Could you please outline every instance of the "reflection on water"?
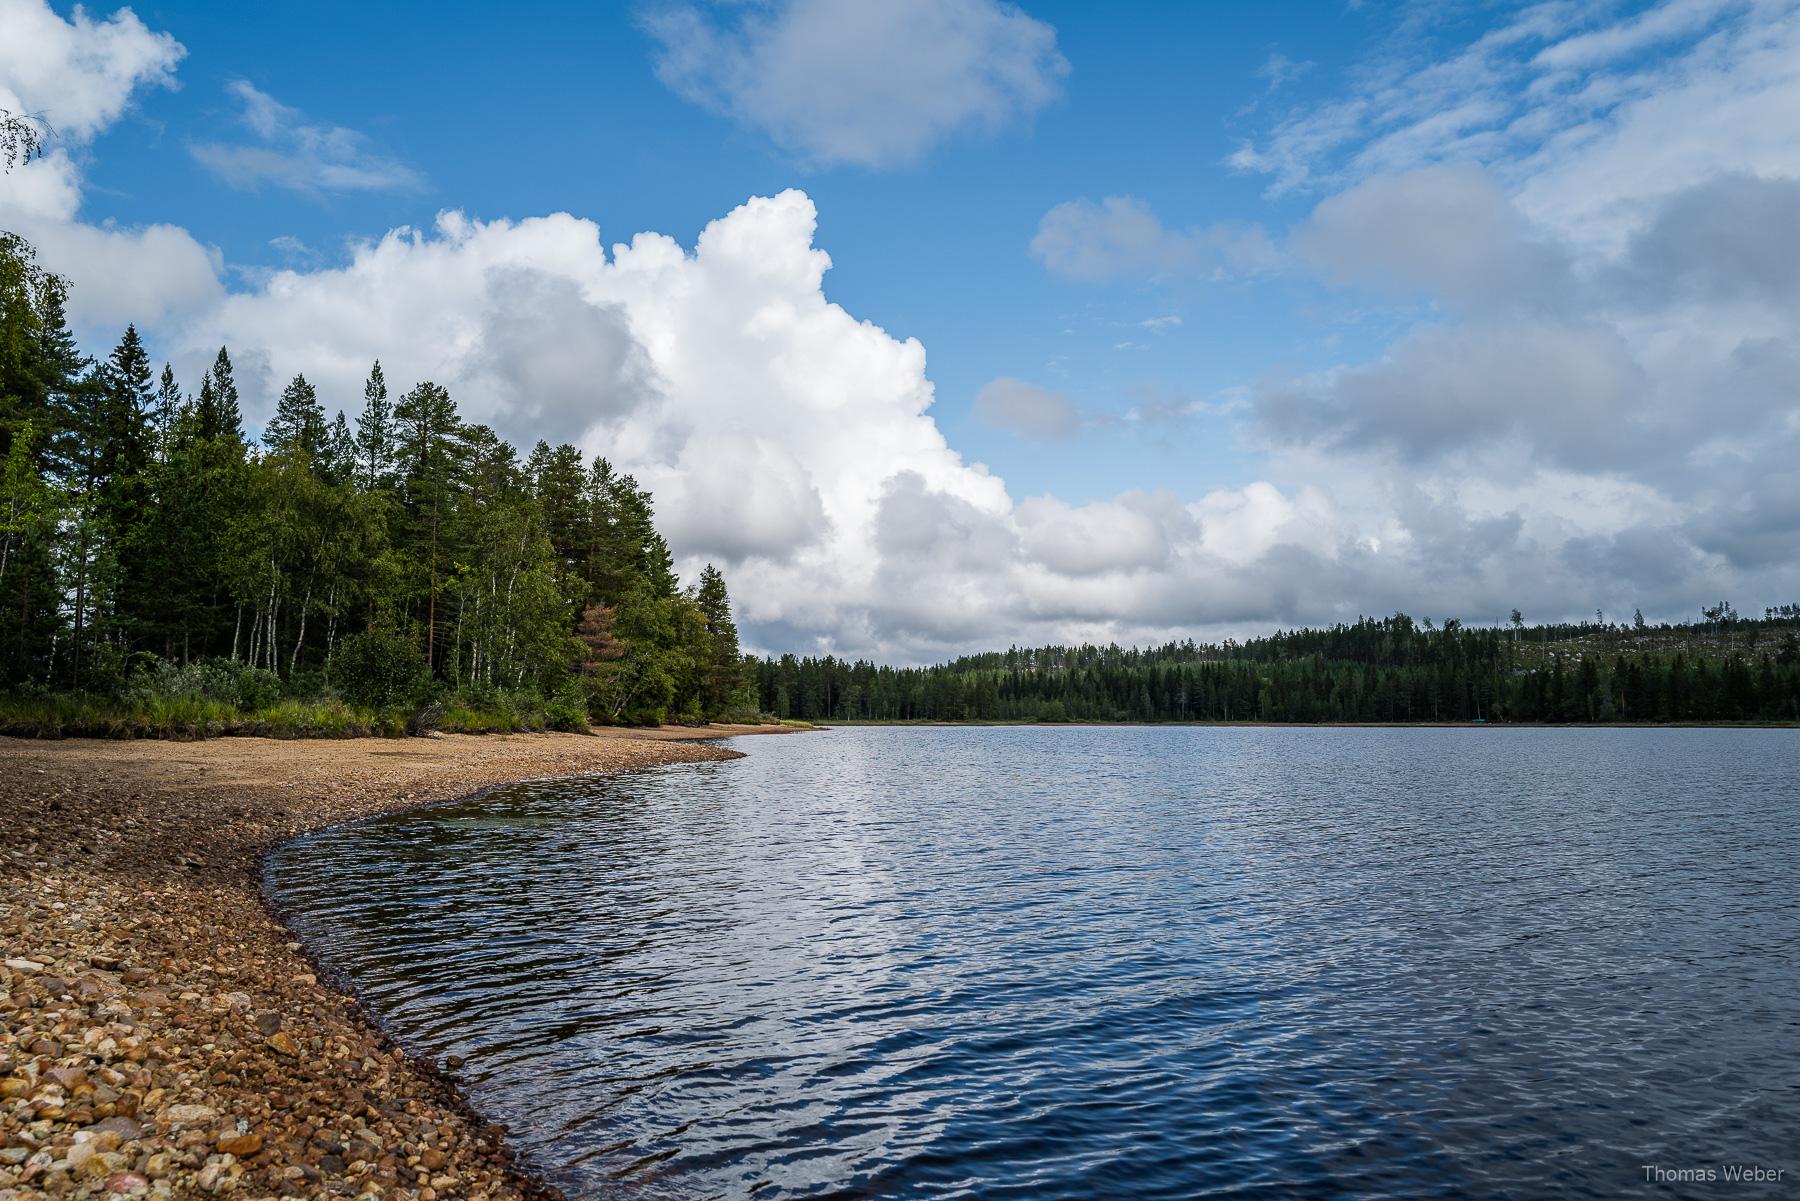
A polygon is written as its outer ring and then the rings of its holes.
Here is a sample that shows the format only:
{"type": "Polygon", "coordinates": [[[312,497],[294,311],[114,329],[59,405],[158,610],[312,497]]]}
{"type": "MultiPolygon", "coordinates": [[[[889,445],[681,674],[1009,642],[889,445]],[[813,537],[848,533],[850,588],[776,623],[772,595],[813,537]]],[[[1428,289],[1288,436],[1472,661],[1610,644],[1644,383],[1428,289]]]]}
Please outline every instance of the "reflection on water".
{"type": "MultiPolygon", "coordinates": [[[[1759,1163],[1800,1181],[1800,735],[1779,730],[850,729],[739,742],[749,758],[600,779],[521,785],[469,802],[303,838],[274,857],[271,889],[413,1050],[464,1056],[478,1106],[515,1129],[533,1161],[574,1196],[775,1197],[1613,1196],[1646,1190],[1643,1170],[1759,1163]]],[[[1722,1186],[1660,1184],[1653,1196],[1714,1196],[1722,1186]]]]}

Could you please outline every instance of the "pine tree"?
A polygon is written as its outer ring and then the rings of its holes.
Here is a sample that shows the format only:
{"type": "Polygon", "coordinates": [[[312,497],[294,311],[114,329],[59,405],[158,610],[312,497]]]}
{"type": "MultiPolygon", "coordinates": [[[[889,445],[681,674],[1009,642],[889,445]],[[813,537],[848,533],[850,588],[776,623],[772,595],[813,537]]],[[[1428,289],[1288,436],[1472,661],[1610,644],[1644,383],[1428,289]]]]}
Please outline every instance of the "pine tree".
{"type": "Polygon", "coordinates": [[[393,410],[388,399],[388,392],[381,366],[378,359],[373,365],[365,386],[363,410],[357,421],[356,444],[359,461],[361,485],[368,491],[387,484],[393,468],[395,433],[393,410]]]}
{"type": "Polygon", "coordinates": [[[445,562],[444,529],[450,513],[456,470],[456,445],[461,428],[452,399],[443,387],[426,380],[404,395],[394,409],[397,457],[402,474],[402,496],[415,556],[420,563],[424,587],[425,653],[428,667],[438,668],[438,606],[445,562]]]}

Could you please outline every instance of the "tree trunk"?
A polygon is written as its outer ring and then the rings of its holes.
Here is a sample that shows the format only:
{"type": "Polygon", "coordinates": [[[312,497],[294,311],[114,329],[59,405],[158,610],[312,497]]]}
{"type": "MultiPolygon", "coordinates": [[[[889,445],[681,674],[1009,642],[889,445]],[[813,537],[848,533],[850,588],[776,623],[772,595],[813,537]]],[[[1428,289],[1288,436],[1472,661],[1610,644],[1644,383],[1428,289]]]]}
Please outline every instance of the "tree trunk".
{"type": "Polygon", "coordinates": [[[428,607],[427,640],[426,654],[428,670],[435,668],[435,610],[437,595],[437,551],[438,529],[438,505],[434,497],[431,534],[430,579],[428,607]]]}
{"type": "Polygon", "coordinates": [[[325,663],[325,669],[328,677],[335,646],[335,631],[338,615],[335,603],[337,585],[334,580],[328,593],[327,605],[329,612],[327,635],[327,653],[325,663]]]}
{"type": "Polygon", "coordinates": [[[72,686],[78,691],[80,686],[81,654],[85,612],[85,593],[88,546],[88,528],[85,516],[81,522],[81,531],[78,549],[78,564],[75,600],[73,641],[71,645],[72,667],[72,686]]]}
{"type": "Polygon", "coordinates": [[[303,598],[298,624],[299,631],[290,660],[290,670],[289,675],[291,680],[297,668],[298,657],[304,641],[312,583],[310,575],[303,598]]]}

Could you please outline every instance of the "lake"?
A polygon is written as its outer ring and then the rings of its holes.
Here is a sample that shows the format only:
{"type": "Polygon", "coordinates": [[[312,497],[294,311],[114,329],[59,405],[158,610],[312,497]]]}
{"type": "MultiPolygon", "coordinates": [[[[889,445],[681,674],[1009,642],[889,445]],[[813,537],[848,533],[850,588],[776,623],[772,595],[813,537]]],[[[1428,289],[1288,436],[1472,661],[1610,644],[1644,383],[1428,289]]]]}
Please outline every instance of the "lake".
{"type": "Polygon", "coordinates": [[[1770,729],[863,728],[733,742],[746,759],[505,788],[480,798],[306,836],[270,857],[268,887],[298,928],[413,1052],[464,1057],[472,1100],[572,1197],[1082,1198],[1786,1195],[1800,1179],[1800,733],[1770,729]],[[1688,1183],[1681,1174],[1739,1165],[1786,1173],[1781,1184],[1688,1183]]]}

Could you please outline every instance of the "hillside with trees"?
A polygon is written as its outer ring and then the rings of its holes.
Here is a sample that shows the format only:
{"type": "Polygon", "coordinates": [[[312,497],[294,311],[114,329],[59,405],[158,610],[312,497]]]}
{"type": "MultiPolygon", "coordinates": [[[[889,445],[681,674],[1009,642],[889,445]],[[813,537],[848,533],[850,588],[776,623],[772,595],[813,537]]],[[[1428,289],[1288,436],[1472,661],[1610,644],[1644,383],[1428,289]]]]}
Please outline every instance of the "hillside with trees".
{"type": "Polygon", "coordinates": [[[1639,614],[1628,624],[1591,623],[1526,626],[1518,612],[1505,627],[1480,627],[1395,616],[1209,645],[1188,641],[1144,649],[1109,646],[1057,646],[972,655],[935,667],[897,669],[827,657],[765,659],[756,668],[761,707],[778,717],[825,721],[1409,722],[1800,722],[1800,605],[1770,607],[1761,618],[1744,618],[1723,601],[1694,623],[1651,625],[1639,614]]]}
{"type": "Polygon", "coordinates": [[[302,374],[288,382],[258,442],[246,433],[232,359],[224,348],[190,391],[166,364],[158,371],[133,327],[102,362],[80,353],[65,316],[67,288],[17,235],[0,234],[0,687],[7,696],[0,725],[23,731],[202,732],[233,727],[305,734],[403,728],[504,729],[753,716],[756,704],[723,577],[709,566],[691,588],[681,588],[647,492],[600,457],[587,462],[574,446],[539,443],[522,457],[489,427],[464,421],[449,393],[427,380],[394,391],[375,362],[354,415],[327,405],[302,374]]]}

